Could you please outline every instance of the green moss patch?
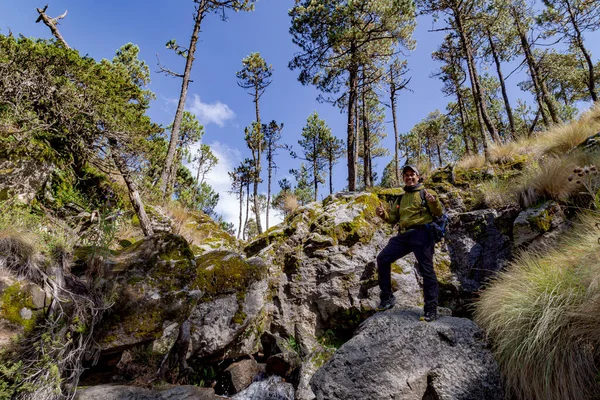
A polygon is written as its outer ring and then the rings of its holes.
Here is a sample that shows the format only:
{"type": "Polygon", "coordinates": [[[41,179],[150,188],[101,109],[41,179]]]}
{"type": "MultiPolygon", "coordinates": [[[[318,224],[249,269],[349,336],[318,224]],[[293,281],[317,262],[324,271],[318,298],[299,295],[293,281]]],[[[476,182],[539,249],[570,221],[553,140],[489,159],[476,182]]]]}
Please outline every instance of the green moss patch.
{"type": "Polygon", "coordinates": [[[203,291],[202,301],[208,301],[219,295],[240,292],[246,292],[251,283],[258,281],[266,276],[267,269],[266,265],[251,264],[242,259],[239,255],[226,251],[214,251],[198,257],[196,261],[197,265],[196,273],[196,277],[192,285],[193,288],[203,291]]]}
{"type": "Polygon", "coordinates": [[[23,290],[19,282],[18,281],[4,290],[0,297],[0,317],[5,319],[13,324],[21,326],[28,330],[32,329],[35,324],[35,318],[25,319],[21,316],[21,310],[25,308],[31,310],[35,308],[31,294],[23,290]]]}

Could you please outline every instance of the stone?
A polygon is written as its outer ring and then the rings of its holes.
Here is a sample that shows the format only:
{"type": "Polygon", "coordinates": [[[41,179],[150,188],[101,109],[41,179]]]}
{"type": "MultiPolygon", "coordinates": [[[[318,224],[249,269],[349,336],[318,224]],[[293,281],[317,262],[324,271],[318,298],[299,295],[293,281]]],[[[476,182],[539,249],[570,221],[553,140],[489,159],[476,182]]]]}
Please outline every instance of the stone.
{"type": "Polygon", "coordinates": [[[90,399],[99,400],[171,400],[175,399],[180,400],[214,400],[219,399],[212,388],[202,388],[190,385],[174,386],[158,389],[149,389],[137,386],[115,385],[99,385],[78,390],[75,397],[76,400],[86,400],[90,399]]]}
{"type": "Polygon", "coordinates": [[[0,159],[0,201],[11,199],[15,199],[22,203],[30,204],[36,196],[44,187],[55,167],[51,164],[27,159],[16,160],[0,159]]]}
{"type": "Polygon", "coordinates": [[[557,228],[564,223],[566,219],[561,207],[556,201],[548,201],[538,206],[526,209],[520,213],[514,222],[513,230],[514,242],[514,247],[520,247],[528,244],[557,228]]]}
{"type": "Polygon", "coordinates": [[[255,378],[262,370],[258,363],[253,359],[245,359],[230,365],[225,371],[225,378],[220,382],[220,386],[225,389],[225,393],[234,394],[240,392],[251,384],[255,378]]]}
{"type": "Polygon", "coordinates": [[[314,374],[310,382],[317,399],[337,400],[388,399],[395,398],[399,399],[500,400],[504,398],[499,369],[485,340],[485,334],[477,325],[468,319],[451,317],[442,317],[431,323],[419,321],[420,309],[379,313],[364,322],[351,340],[340,347],[329,361],[314,374]]]}
{"type": "Polygon", "coordinates": [[[265,380],[252,383],[250,386],[243,391],[230,398],[233,400],[294,400],[294,387],[289,383],[283,382],[282,378],[277,376],[271,376],[265,380]]]}

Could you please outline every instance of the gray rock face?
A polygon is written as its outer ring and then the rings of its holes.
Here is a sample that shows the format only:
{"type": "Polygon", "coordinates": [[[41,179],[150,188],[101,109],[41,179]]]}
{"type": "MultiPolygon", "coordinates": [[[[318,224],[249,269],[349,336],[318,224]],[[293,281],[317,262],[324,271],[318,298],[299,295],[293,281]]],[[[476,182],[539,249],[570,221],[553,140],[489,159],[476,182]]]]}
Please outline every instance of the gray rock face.
{"type": "Polygon", "coordinates": [[[253,353],[258,340],[257,330],[252,329],[252,324],[260,324],[261,313],[267,301],[268,289],[268,284],[265,279],[251,284],[241,302],[238,293],[233,293],[205,303],[198,304],[192,311],[190,318],[190,322],[194,328],[192,334],[192,344],[188,354],[200,357],[225,356],[231,358],[253,353]]]}
{"type": "Polygon", "coordinates": [[[46,183],[54,167],[53,165],[33,160],[19,160],[13,161],[5,159],[0,159],[0,201],[15,198],[20,202],[29,204],[35,197],[46,183]]]}
{"type": "Polygon", "coordinates": [[[327,363],[316,372],[310,383],[317,399],[335,400],[390,399],[496,400],[504,399],[498,366],[487,347],[482,330],[468,319],[443,317],[432,323],[419,322],[419,310],[391,311],[378,314],[365,321],[352,339],[344,344],[327,363]]]}
{"type": "Polygon", "coordinates": [[[281,378],[277,376],[271,376],[265,380],[252,383],[248,388],[232,397],[235,400],[294,400],[294,389],[291,384],[283,382],[281,378]]]}
{"type": "Polygon", "coordinates": [[[543,247],[543,243],[551,236],[551,231],[555,230],[565,223],[565,216],[560,205],[554,201],[548,201],[539,206],[527,209],[521,212],[515,220],[513,229],[514,241],[514,246],[517,247],[528,244],[543,247]]]}
{"type": "Polygon", "coordinates": [[[173,386],[165,389],[157,390],[152,390],[141,387],[133,386],[107,385],[100,385],[82,389],[77,391],[75,398],[77,400],[87,400],[91,399],[98,400],[190,400],[213,400],[220,399],[215,394],[213,388],[202,388],[195,386],[188,385],[180,386],[173,386]]]}
{"type": "Polygon", "coordinates": [[[251,384],[256,375],[263,371],[260,365],[253,359],[247,359],[232,364],[225,370],[227,379],[227,382],[223,382],[222,385],[230,387],[232,392],[235,393],[240,392],[251,384]]]}
{"type": "MultiPolygon", "coordinates": [[[[387,243],[393,232],[392,227],[375,215],[375,209],[382,201],[373,193],[339,193],[329,197],[321,203],[312,203],[300,209],[288,221],[288,225],[281,230],[272,232],[269,238],[262,238],[248,245],[246,254],[254,254],[266,260],[270,267],[277,293],[273,301],[271,330],[285,336],[293,336],[299,325],[305,331],[318,336],[331,327],[331,322],[375,308],[379,300],[379,293],[374,262],[378,253],[387,243]]],[[[393,267],[392,278],[398,304],[414,306],[423,300],[413,269],[414,257],[405,257],[393,267]]],[[[314,349],[307,348],[308,353],[314,349]]]]}
{"type": "Polygon", "coordinates": [[[512,255],[513,246],[512,241],[512,232],[513,222],[519,213],[516,209],[509,208],[502,210],[487,209],[452,215],[451,222],[445,241],[445,247],[444,251],[448,253],[451,262],[450,269],[460,283],[462,291],[473,292],[478,291],[483,282],[506,265],[512,255]]]}

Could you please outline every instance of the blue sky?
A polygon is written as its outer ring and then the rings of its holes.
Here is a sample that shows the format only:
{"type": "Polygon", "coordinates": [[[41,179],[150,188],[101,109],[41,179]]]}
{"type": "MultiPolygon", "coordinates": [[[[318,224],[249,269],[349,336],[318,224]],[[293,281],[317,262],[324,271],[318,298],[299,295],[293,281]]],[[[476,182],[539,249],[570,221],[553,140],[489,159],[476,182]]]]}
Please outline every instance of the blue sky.
{"type": "MultiPolygon", "coordinates": [[[[223,22],[215,15],[210,15],[203,22],[189,89],[187,106],[206,127],[203,142],[211,145],[221,161],[208,180],[222,196],[217,211],[231,222],[237,223],[238,202],[227,193],[229,185],[227,173],[249,154],[243,139],[243,130],[255,119],[253,99],[237,84],[235,74],[241,67],[241,59],[257,50],[274,69],[273,82],[260,100],[261,116],[264,123],[274,119],[285,124],[282,134],[283,141],[298,148],[297,141],[308,116],[316,110],[332,129],[334,135],[346,140],[346,116],[329,104],[320,104],[315,100],[319,93],[314,87],[302,86],[297,80],[297,71],[290,71],[287,66],[297,50],[288,33],[290,22],[287,12],[293,6],[294,0],[259,0],[253,13],[229,13],[228,22],[223,22]]],[[[157,96],[148,113],[154,121],[166,126],[172,122],[181,85],[181,80],[157,73],[156,53],[160,56],[161,63],[172,70],[183,72],[184,61],[165,48],[165,43],[174,37],[180,45],[187,47],[193,26],[194,3],[190,0],[157,1],[153,0],[106,0],[102,1],[80,0],[52,0],[46,13],[53,18],[68,9],[68,14],[58,27],[70,46],[96,59],[111,58],[119,47],[128,42],[138,44],[141,50],[140,58],[147,62],[152,72],[150,88],[157,96]]],[[[430,112],[438,108],[443,111],[449,99],[442,96],[440,82],[429,75],[440,65],[431,60],[431,55],[443,38],[443,33],[431,33],[431,20],[420,18],[414,36],[417,41],[417,49],[408,55],[412,92],[401,92],[398,109],[399,132],[406,132],[430,112]]],[[[29,0],[0,0],[0,33],[7,34],[9,29],[28,37],[51,38],[49,29],[41,23],[36,24],[37,8],[43,6],[44,2],[29,0]]],[[[278,192],[277,181],[288,175],[289,168],[297,168],[298,162],[282,152],[276,161],[280,168],[274,180],[273,189],[278,192]]],[[[342,159],[334,169],[334,192],[343,189],[346,184],[346,161],[342,159]]],[[[516,105],[516,97],[526,97],[515,88],[521,77],[514,75],[510,79],[509,96],[516,105]]],[[[393,130],[389,116],[388,136],[382,144],[393,151],[393,130]]],[[[595,34],[585,38],[595,54],[599,36],[595,34]]],[[[391,157],[376,160],[379,177],[391,157]]],[[[328,195],[328,189],[325,184],[319,191],[321,195],[328,195]]],[[[266,194],[266,181],[261,188],[266,194]]]]}

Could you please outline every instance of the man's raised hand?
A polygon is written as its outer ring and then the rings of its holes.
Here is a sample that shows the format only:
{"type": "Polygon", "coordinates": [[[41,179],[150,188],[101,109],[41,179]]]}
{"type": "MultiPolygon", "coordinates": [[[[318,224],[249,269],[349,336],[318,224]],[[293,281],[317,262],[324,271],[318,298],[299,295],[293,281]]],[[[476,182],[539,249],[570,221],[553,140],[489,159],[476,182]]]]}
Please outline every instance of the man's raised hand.
{"type": "Polygon", "coordinates": [[[432,194],[426,191],[428,190],[424,189],[425,199],[429,202],[434,202],[436,199],[436,197],[432,194]]]}

